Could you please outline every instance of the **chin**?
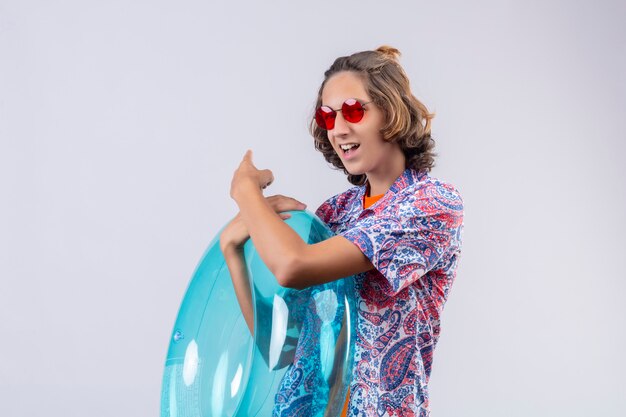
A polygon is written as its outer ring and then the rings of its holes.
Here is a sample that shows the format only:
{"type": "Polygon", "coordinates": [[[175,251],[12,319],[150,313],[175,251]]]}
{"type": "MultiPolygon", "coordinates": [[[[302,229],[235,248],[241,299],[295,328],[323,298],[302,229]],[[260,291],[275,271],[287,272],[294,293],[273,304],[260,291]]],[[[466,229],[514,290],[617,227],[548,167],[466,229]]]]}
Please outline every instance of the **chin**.
{"type": "Polygon", "coordinates": [[[357,169],[359,168],[348,168],[344,163],[344,166],[350,175],[363,175],[366,173],[362,170],[357,169]]]}

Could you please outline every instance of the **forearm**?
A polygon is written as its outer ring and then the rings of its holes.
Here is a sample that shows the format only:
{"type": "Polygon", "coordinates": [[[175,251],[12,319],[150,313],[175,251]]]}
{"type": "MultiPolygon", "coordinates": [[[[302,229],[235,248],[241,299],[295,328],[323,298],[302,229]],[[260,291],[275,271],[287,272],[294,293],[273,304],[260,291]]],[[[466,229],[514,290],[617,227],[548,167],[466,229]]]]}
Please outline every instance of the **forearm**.
{"type": "Polygon", "coordinates": [[[230,246],[222,250],[223,254],[230,273],[238,302],[247,325],[252,336],[254,336],[254,317],[251,290],[247,270],[243,253],[243,247],[238,247],[230,246]]]}
{"type": "Polygon", "coordinates": [[[253,187],[248,187],[235,197],[243,220],[248,230],[256,250],[269,269],[276,277],[281,285],[285,283],[285,279],[289,274],[289,270],[295,258],[306,248],[306,244],[295,231],[282,220],[265,199],[260,189],[253,187]]]}

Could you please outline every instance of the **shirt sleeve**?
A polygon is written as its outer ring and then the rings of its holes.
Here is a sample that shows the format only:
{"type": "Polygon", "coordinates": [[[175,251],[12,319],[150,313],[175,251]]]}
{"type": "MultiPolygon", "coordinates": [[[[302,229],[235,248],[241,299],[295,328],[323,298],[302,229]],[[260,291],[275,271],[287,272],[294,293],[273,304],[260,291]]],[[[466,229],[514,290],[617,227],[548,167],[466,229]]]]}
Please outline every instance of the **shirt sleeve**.
{"type": "Polygon", "coordinates": [[[327,225],[331,223],[334,217],[334,209],[336,197],[334,196],[325,201],[316,209],[315,214],[319,219],[327,225]]]}
{"type": "Polygon", "coordinates": [[[386,278],[395,294],[414,283],[427,273],[435,268],[445,254],[460,248],[460,239],[463,217],[463,204],[460,196],[454,188],[441,185],[442,189],[421,193],[400,203],[400,207],[396,210],[371,215],[358,220],[354,226],[340,234],[360,248],[363,253],[368,257],[376,269],[386,278]]]}

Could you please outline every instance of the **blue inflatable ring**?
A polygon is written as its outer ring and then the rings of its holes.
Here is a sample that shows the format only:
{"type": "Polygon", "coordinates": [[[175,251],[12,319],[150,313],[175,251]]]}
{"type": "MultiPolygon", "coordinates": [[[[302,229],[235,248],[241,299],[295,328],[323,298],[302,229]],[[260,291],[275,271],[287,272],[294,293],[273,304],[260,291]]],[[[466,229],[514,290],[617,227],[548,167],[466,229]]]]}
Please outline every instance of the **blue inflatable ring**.
{"type": "MultiPolygon", "coordinates": [[[[288,289],[280,286],[259,256],[250,239],[244,246],[244,255],[248,272],[254,312],[254,337],[250,332],[243,317],[219,243],[220,230],[209,245],[194,273],[182,302],[172,334],[165,364],[161,400],[161,417],[236,417],[339,416],[342,408],[351,376],[354,341],[353,327],[354,311],[353,276],[302,290],[288,289]]],[[[291,211],[286,223],[307,243],[313,244],[331,237],[334,233],[313,214],[306,211],[291,211]]]]}

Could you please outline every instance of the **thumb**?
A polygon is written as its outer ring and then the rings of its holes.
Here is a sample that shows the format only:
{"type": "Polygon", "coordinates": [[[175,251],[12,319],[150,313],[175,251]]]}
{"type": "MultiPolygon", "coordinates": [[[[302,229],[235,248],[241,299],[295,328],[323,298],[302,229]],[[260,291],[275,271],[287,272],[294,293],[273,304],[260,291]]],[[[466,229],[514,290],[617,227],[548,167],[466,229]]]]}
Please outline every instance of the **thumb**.
{"type": "Polygon", "coordinates": [[[272,171],[268,169],[263,169],[265,170],[261,170],[262,176],[264,178],[264,182],[265,182],[264,188],[268,186],[274,181],[274,177],[272,171]]]}

